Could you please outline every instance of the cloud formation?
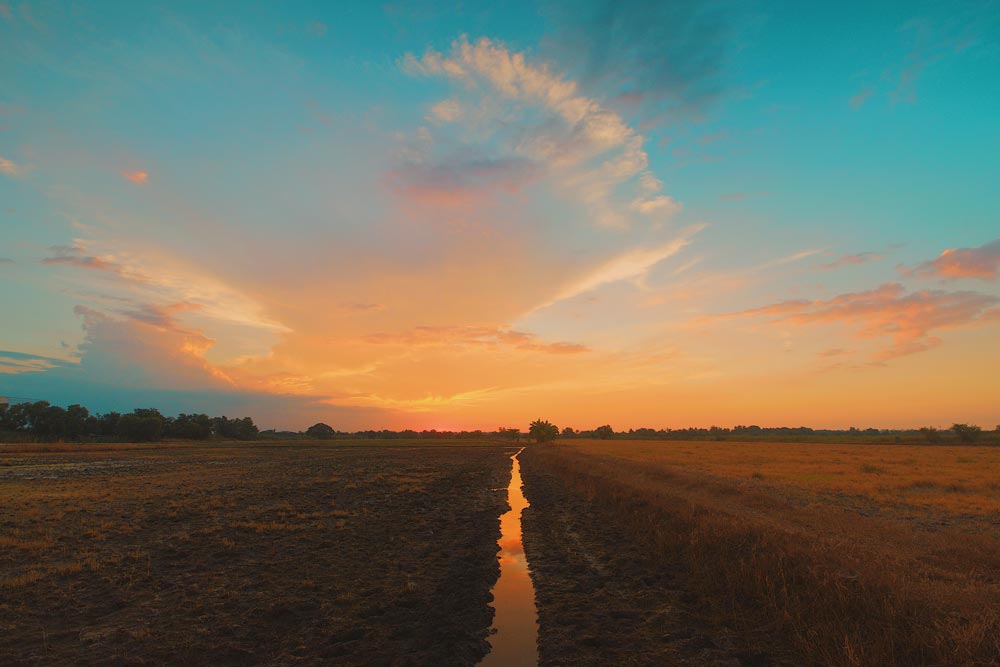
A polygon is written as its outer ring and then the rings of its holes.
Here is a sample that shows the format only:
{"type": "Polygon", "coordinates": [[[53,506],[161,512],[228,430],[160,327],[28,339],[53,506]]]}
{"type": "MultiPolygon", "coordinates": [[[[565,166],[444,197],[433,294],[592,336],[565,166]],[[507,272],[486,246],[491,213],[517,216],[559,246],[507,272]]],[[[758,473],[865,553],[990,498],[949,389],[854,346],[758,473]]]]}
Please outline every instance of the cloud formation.
{"type": "Polygon", "coordinates": [[[723,93],[722,76],[728,61],[728,41],[732,34],[731,21],[739,7],[730,3],[683,0],[664,2],[657,0],[601,0],[595,4],[557,0],[549,4],[549,12],[558,30],[548,45],[564,62],[581,62],[582,83],[589,89],[597,90],[622,102],[644,107],[648,121],[662,120],[667,111],[700,117],[723,93]]]}
{"type": "Polygon", "coordinates": [[[876,354],[876,359],[881,361],[926,350],[941,343],[941,339],[931,333],[943,329],[980,325],[1000,319],[1000,298],[969,291],[919,291],[907,293],[903,286],[897,283],[887,283],[873,290],[843,294],[828,300],[792,300],[746,310],[731,316],[763,319],[771,323],[788,325],[843,324],[854,327],[855,336],[862,338],[891,338],[891,343],[876,354]]]}
{"type": "Polygon", "coordinates": [[[662,261],[678,253],[689,244],[692,236],[703,229],[704,224],[690,228],[681,236],[669,242],[653,248],[640,248],[614,256],[566,285],[550,299],[535,307],[531,312],[536,312],[557,303],[592,291],[604,285],[622,281],[643,278],[650,269],[662,261]]]}
{"type": "Polygon", "coordinates": [[[969,248],[946,249],[936,258],[918,265],[911,269],[902,269],[904,274],[922,278],[941,278],[946,279],[973,278],[988,281],[995,281],[1000,270],[1000,238],[980,246],[969,248]]]}
{"type": "Polygon", "coordinates": [[[842,268],[848,266],[854,266],[876,261],[881,261],[884,257],[878,253],[870,252],[861,252],[863,253],[845,254],[832,261],[821,265],[818,268],[826,270],[832,270],[842,268]]]}
{"type": "Polygon", "coordinates": [[[0,350],[0,375],[10,375],[23,373],[48,371],[57,368],[63,367],[71,363],[66,360],[20,352],[5,350],[0,350]]]}
{"type": "MultiPolygon", "coordinates": [[[[64,265],[99,271],[104,271],[121,275],[125,275],[125,269],[110,258],[87,254],[87,249],[79,244],[72,246],[52,246],[48,249],[53,253],[40,261],[44,264],[55,265],[64,265]]],[[[141,276],[135,275],[134,279],[141,280],[141,276]]]]}
{"type": "MultiPolygon", "coordinates": [[[[648,216],[656,214],[661,222],[677,212],[679,206],[671,199],[658,194],[661,183],[649,174],[643,137],[629,126],[622,117],[593,98],[581,93],[577,83],[546,65],[529,62],[524,53],[510,51],[501,43],[484,37],[472,44],[464,37],[453,43],[448,54],[429,49],[421,58],[407,53],[402,62],[403,69],[413,75],[443,77],[461,85],[468,94],[479,95],[475,106],[481,110],[471,122],[488,139],[499,143],[507,155],[542,167],[589,210],[599,224],[612,227],[627,227],[631,222],[626,214],[629,207],[648,216]],[[516,108],[501,112],[486,103],[495,92],[516,108]],[[632,197],[619,201],[619,189],[637,177],[643,182],[633,186],[632,197]],[[522,121],[515,128],[510,121],[513,116],[522,121]]],[[[459,101],[449,98],[432,107],[432,115],[456,119],[459,101]]]]}
{"type": "Polygon", "coordinates": [[[122,172],[122,176],[126,179],[136,184],[141,185],[147,183],[149,176],[147,172],[136,170],[126,171],[122,172]]]}
{"type": "Polygon", "coordinates": [[[369,343],[414,346],[447,346],[451,347],[464,346],[475,348],[507,346],[520,350],[553,354],[576,354],[589,351],[587,347],[578,343],[562,342],[546,343],[533,334],[514,330],[509,327],[477,326],[420,326],[399,334],[378,333],[365,336],[364,340],[369,343]]]}
{"type": "Polygon", "coordinates": [[[26,172],[27,168],[21,165],[16,164],[11,160],[0,155],[0,172],[8,176],[15,177],[22,175],[26,172]]]}

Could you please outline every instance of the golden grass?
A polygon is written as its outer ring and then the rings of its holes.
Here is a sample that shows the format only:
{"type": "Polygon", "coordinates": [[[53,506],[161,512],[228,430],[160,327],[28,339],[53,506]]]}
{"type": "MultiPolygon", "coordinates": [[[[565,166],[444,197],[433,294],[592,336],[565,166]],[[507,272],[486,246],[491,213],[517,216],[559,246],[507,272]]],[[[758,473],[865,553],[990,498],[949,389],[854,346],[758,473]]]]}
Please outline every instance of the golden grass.
{"type": "Polygon", "coordinates": [[[840,665],[988,665],[1000,661],[1000,530],[987,517],[993,498],[988,476],[998,453],[988,449],[721,443],[629,442],[581,442],[535,450],[539,465],[557,474],[579,497],[602,508],[663,567],[681,567],[686,584],[703,597],[706,620],[735,629],[751,653],[783,648],[795,664],[840,665]],[[980,514],[950,523],[937,520],[978,506],[980,514]],[[882,512],[880,501],[911,507],[907,513],[882,512]],[[924,514],[912,510],[915,497],[924,514]]]}
{"type": "Polygon", "coordinates": [[[814,493],[821,492],[847,494],[866,497],[880,503],[899,503],[949,512],[983,515],[1000,512],[1000,448],[965,446],[880,445],[744,442],[626,441],[568,440],[570,446],[586,453],[604,455],[661,467],[707,474],[727,479],[753,479],[767,484],[814,493]]]}

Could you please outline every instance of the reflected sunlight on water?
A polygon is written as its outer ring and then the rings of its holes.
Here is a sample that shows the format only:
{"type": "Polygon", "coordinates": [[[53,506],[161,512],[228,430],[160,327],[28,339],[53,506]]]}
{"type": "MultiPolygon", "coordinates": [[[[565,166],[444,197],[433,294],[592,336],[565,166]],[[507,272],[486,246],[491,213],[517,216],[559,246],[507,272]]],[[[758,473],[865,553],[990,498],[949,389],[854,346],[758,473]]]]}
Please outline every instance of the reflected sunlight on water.
{"type": "Polygon", "coordinates": [[[495,614],[493,625],[494,634],[490,639],[492,650],[479,665],[483,667],[516,667],[537,665],[537,616],[534,591],[529,568],[522,545],[521,513],[529,504],[523,494],[518,457],[523,449],[512,457],[512,474],[508,492],[508,499],[511,509],[501,517],[500,560],[501,575],[493,589],[495,614]]]}

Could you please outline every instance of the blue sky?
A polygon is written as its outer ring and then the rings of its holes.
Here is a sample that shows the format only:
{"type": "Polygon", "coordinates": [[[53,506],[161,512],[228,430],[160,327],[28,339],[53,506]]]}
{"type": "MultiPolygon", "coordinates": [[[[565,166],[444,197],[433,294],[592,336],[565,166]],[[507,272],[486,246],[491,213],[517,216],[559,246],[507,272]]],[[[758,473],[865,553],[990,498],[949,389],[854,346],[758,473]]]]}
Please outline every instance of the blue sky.
{"type": "Polygon", "coordinates": [[[452,3],[3,3],[0,14],[0,308],[11,315],[0,330],[0,391],[108,409],[155,403],[167,409],[243,410],[279,427],[324,417],[345,427],[418,426],[485,427],[545,415],[580,427],[596,405],[623,426],[752,421],[887,425],[996,419],[997,272],[1000,202],[995,185],[1000,144],[1000,4],[995,2],[871,3],[646,2],[452,3]],[[914,379],[931,373],[941,385],[913,396],[914,379]],[[873,394],[897,397],[879,413],[871,407],[873,394]],[[657,406],[685,405],[680,415],[657,406]]]}

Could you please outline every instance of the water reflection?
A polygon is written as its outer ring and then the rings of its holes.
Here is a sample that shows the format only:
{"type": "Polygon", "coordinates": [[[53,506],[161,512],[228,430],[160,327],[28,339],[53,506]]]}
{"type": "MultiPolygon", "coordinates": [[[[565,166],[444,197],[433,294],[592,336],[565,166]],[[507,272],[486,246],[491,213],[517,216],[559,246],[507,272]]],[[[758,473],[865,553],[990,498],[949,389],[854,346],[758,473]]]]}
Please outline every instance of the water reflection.
{"type": "Polygon", "coordinates": [[[490,639],[492,650],[479,665],[486,667],[516,667],[537,665],[537,617],[534,592],[522,544],[521,513],[529,504],[523,494],[518,456],[523,448],[512,457],[512,474],[508,492],[508,499],[511,509],[501,517],[500,560],[500,576],[493,589],[495,614],[493,625],[495,633],[490,639]]]}

